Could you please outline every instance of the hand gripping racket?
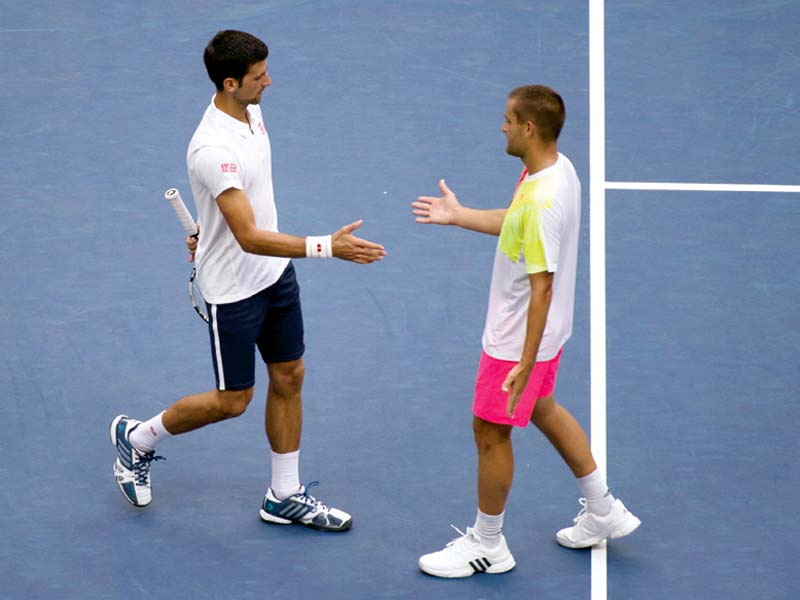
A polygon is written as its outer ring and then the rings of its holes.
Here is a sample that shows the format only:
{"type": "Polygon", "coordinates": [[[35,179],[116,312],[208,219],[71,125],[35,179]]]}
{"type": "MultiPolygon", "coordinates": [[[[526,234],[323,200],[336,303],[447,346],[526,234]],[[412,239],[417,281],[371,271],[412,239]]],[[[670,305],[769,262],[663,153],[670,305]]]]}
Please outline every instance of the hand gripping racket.
{"type": "MultiPolygon", "coordinates": [[[[198,227],[185,205],[180,195],[180,192],[175,188],[171,188],[165,192],[165,198],[173,208],[181,224],[188,235],[197,238],[199,233],[198,227]]],[[[190,299],[195,310],[200,317],[208,324],[209,319],[206,313],[206,304],[199,289],[195,283],[196,273],[196,267],[193,267],[190,277],[188,286],[190,299]]]]}

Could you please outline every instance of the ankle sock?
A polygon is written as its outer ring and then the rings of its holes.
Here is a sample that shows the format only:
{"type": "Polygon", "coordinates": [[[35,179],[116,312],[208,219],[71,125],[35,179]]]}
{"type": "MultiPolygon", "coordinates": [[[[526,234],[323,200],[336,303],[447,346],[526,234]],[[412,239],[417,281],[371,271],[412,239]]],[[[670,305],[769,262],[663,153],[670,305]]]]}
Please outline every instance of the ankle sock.
{"type": "Polygon", "coordinates": [[[614,496],[610,492],[607,485],[606,479],[600,471],[597,469],[590,474],[578,479],[578,483],[585,498],[587,511],[600,516],[608,515],[612,508],[615,500],[614,496]]]}
{"type": "Polygon", "coordinates": [[[130,443],[138,450],[148,452],[153,451],[159,443],[172,435],[166,429],[163,424],[163,418],[164,410],[162,412],[134,428],[129,437],[130,443]]]}
{"type": "Polygon", "coordinates": [[[293,452],[280,454],[280,453],[271,452],[271,465],[272,469],[271,486],[273,494],[280,500],[285,499],[299,491],[301,487],[299,480],[299,450],[293,452]]]}
{"type": "Polygon", "coordinates": [[[489,515],[478,510],[475,523],[473,528],[476,534],[486,546],[492,548],[498,545],[501,539],[504,517],[504,511],[498,515],[489,515]]]}

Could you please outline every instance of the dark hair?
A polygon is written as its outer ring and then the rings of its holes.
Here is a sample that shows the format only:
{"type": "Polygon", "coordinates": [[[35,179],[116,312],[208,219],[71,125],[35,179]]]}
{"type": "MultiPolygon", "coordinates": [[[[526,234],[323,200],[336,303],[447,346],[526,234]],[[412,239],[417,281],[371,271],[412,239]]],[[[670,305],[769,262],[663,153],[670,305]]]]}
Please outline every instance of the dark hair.
{"type": "Polygon", "coordinates": [[[234,78],[240,83],[252,65],[266,59],[268,55],[268,48],[266,44],[256,37],[245,32],[233,30],[226,30],[218,32],[205,48],[204,55],[204,61],[209,77],[215,85],[218,91],[223,89],[223,83],[226,78],[234,78]]]}
{"type": "Polygon", "coordinates": [[[516,88],[509,95],[509,99],[514,99],[513,112],[519,121],[532,121],[537,127],[540,137],[545,141],[553,141],[557,140],[565,120],[566,114],[564,102],[560,95],[552,89],[543,85],[529,85],[516,88]]]}

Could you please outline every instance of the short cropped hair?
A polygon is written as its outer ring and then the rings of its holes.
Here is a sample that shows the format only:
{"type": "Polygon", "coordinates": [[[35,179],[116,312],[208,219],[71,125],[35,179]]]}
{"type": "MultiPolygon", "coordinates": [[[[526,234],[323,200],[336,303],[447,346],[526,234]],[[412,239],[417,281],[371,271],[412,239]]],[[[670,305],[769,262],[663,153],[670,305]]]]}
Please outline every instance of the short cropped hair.
{"type": "Polygon", "coordinates": [[[215,85],[217,90],[223,90],[223,83],[226,78],[234,78],[241,84],[243,78],[247,73],[252,65],[266,59],[268,55],[268,46],[258,38],[248,33],[235,30],[224,30],[217,33],[205,48],[204,55],[204,62],[210,79],[215,85]]]}
{"type": "Polygon", "coordinates": [[[512,111],[520,122],[531,121],[536,125],[541,139],[548,142],[557,140],[565,121],[566,113],[564,102],[560,95],[552,89],[543,85],[526,85],[514,89],[509,95],[509,99],[515,100],[512,111]]]}

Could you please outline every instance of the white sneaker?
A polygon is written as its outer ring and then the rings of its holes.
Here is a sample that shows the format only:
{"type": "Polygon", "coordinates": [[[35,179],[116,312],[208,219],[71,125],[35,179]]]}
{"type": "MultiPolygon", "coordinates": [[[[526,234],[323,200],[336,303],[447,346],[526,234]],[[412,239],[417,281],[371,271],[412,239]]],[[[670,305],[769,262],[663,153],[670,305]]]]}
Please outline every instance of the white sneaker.
{"type": "Polygon", "coordinates": [[[575,525],[557,532],[556,537],[559,544],[569,548],[587,548],[595,545],[609,538],[614,539],[623,537],[631,533],[638,528],[641,523],[640,519],[628,511],[620,500],[616,499],[609,514],[605,516],[600,516],[587,511],[585,498],[581,498],[579,502],[582,508],[574,520],[575,525]]]}
{"type": "Polygon", "coordinates": [[[453,526],[461,536],[448,543],[443,550],[424,555],[418,561],[419,567],[423,572],[437,577],[450,578],[468,577],[476,573],[488,573],[495,574],[510,571],[515,565],[515,561],[509,550],[503,535],[495,548],[486,547],[473,529],[468,527],[465,534],[453,526]]]}

